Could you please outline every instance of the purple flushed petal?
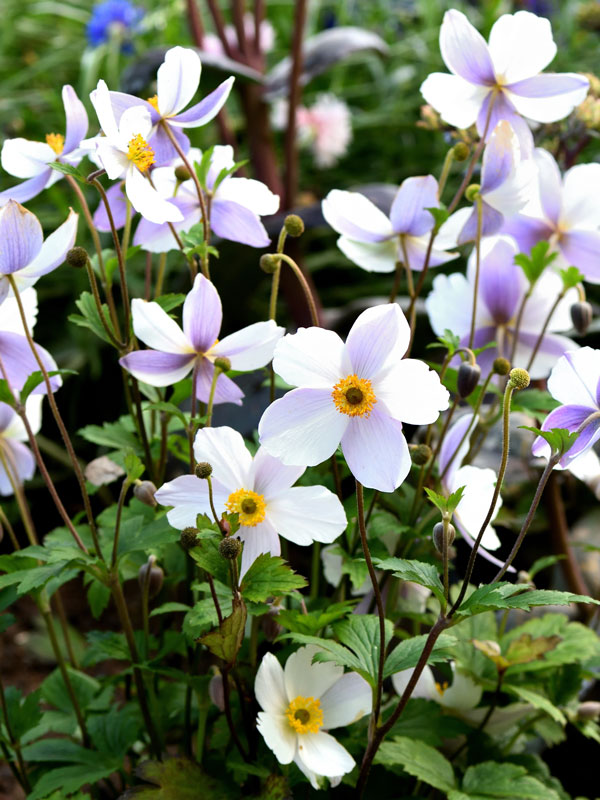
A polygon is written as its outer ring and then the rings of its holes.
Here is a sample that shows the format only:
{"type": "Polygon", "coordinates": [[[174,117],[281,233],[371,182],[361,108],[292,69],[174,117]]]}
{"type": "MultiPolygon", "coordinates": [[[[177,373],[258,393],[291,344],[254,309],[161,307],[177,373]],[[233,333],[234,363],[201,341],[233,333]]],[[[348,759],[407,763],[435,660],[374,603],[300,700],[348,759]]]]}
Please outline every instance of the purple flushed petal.
{"type": "Polygon", "coordinates": [[[86,136],[88,128],[88,117],[84,106],[71,85],[64,85],[62,92],[62,98],[64,106],[66,119],[66,134],[62,154],[63,156],[78,148],[81,142],[86,136]]]}
{"type": "Polygon", "coordinates": [[[195,279],[193,287],[186,297],[183,308],[183,329],[185,334],[197,351],[201,353],[207,352],[215,344],[219,334],[222,322],[222,307],[220,298],[214,284],[199,273],[195,279]]]}
{"type": "Polygon", "coordinates": [[[349,468],[357,480],[365,486],[384,492],[393,492],[405,479],[411,469],[411,459],[405,437],[402,431],[402,424],[381,412],[375,407],[369,417],[360,417],[352,418],[341,440],[342,449],[349,468]]]}
{"type": "Polygon", "coordinates": [[[198,127],[203,125],[213,119],[222,108],[228,97],[234,81],[234,77],[230,77],[219,85],[216,89],[196,104],[187,110],[169,119],[170,124],[185,127],[198,127]]]}
{"type": "MultiPolygon", "coordinates": [[[[411,270],[416,271],[422,271],[425,261],[427,257],[429,236],[425,235],[424,237],[418,237],[406,236],[404,240],[404,248],[411,270]]],[[[435,267],[457,258],[459,254],[456,252],[449,252],[443,249],[438,249],[434,245],[429,254],[428,267],[435,267]]]]}
{"type": "Polygon", "coordinates": [[[445,13],[440,33],[440,46],[442,57],[450,70],[469,82],[476,85],[493,85],[496,79],[492,62],[487,44],[482,36],[470,23],[465,15],[453,9],[445,13]]]}
{"type": "Polygon", "coordinates": [[[0,210],[0,274],[8,274],[16,272],[29,264],[39,252],[42,246],[43,238],[42,228],[36,216],[13,200],[9,200],[6,206],[0,210]]]}
{"type": "MultiPolygon", "coordinates": [[[[32,478],[35,472],[36,462],[32,452],[23,443],[13,440],[0,441],[0,450],[3,450],[4,457],[9,466],[11,473],[12,480],[19,485],[32,478]]],[[[13,490],[11,481],[6,473],[2,464],[0,464],[0,496],[9,496],[13,494],[13,490]]]]}
{"type": "Polygon", "coordinates": [[[170,225],[166,223],[159,224],[151,222],[143,217],[139,220],[133,240],[133,245],[140,245],[144,250],[155,253],[162,253],[171,250],[178,249],[178,244],[171,227],[177,232],[187,232],[197,223],[201,222],[201,212],[198,204],[192,202],[186,197],[174,197],[169,201],[183,213],[183,219],[170,225]]]}
{"type": "Polygon", "coordinates": [[[492,131],[492,134],[484,151],[481,174],[481,193],[493,191],[503,184],[509,177],[514,165],[514,156],[511,148],[508,144],[503,125],[492,131]]]}
{"type": "MultiPolygon", "coordinates": [[[[33,373],[39,370],[39,366],[30,348],[26,337],[18,334],[0,331],[0,355],[10,386],[16,391],[20,391],[28,377],[33,373]]],[[[57,367],[56,363],[50,354],[42,346],[35,344],[38,354],[47,371],[55,371],[57,367]]],[[[52,390],[56,391],[62,384],[60,376],[54,376],[49,379],[52,390]]],[[[43,381],[33,390],[32,394],[47,394],[46,386],[43,381]]]]}
{"type": "Polygon", "coordinates": [[[151,385],[160,386],[170,385],[184,378],[192,368],[195,356],[190,354],[168,353],[149,349],[131,352],[119,360],[119,364],[140,380],[151,385]]]}
{"type": "Polygon", "coordinates": [[[14,420],[16,412],[6,403],[0,401],[0,433],[4,431],[10,424],[14,420]]]}
{"type": "Polygon", "coordinates": [[[12,199],[19,203],[24,203],[36,196],[44,189],[52,177],[53,170],[49,168],[23,182],[0,193],[0,207],[12,199]]]}
{"type": "Polygon", "coordinates": [[[560,170],[553,156],[547,151],[541,148],[535,148],[533,159],[538,171],[539,197],[544,214],[551,225],[557,226],[561,215],[562,185],[562,178],[560,170]]]}
{"type": "Polygon", "coordinates": [[[117,125],[119,124],[122,114],[131,107],[142,106],[150,113],[152,125],[156,125],[161,116],[152,104],[145,100],[130,94],[114,91],[109,91],[110,99],[117,125]]]}
{"type": "MultiPolygon", "coordinates": [[[[482,226],[481,233],[482,237],[491,236],[498,233],[501,229],[504,221],[503,215],[498,211],[490,206],[484,201],[482,201],[482,226]]],[[[478,220],[477,207],[473,207],[471,213],[461,231],[458,238],[458,244],[462,245],[468,242],[476,240],[477,236],[478,220]]]]}
{"type": "MultiPolygon", "coordinates": [[[[170,163],[173,159],[178,159],[179,155],[177,151],[163,127],[159,125],[154,130],[149,140],[149,144],[154,152],[154,165],[159,166],[170,163]]],[[[183,153],[187,154],[190,148],[190,141],[184,132],[180,129],[170,126],[170,130],[183,153]]]]}
{"type": "MultiPolygon", "coordinates": [[[[538,347],[538,351],[529,371],[532,379],[536,380],[547,377],[559,358],[568,351],[577,347],[569,338],[546,332],[543,337],[538,347]]],[[[537,344],[539,336],[538,332],[531,332],[520,330],[514,361],[514,367],[527,367],[533,351],[537,344]]],[[[509,328],[507,332],[509,339],[513,342],[513,330],[509,328]]]]}
{"type": "Polygon", "coordinates": [[[523,290],[520,268],[514,265],[514,248],[507,242],[503,240],[498,240],[489,253],[481,259],[479,293],[495,323],[499,325],[507,323],[515,315],[523,290]]]}
{"type": "MultiPolygon", "coordinates": [[[[240,388],[229,378],[225,374],[220,374],[217,380],[214,397],[214,404],[229,403],[241,405],[244,394],[240,388]]],[[[214,365],[207,359],[202,357],[197,375],[196,393],[198,400],[208,404],[214,371],[214,365]]]]}
{"type": "Polygon", "coordinates": [[[581,75],[570,73],[548,73],[537,75],[508,85],[504,88],[518,95],[527,98],[546,98],[574,92],[588,87],[589,83],[588,79],[581,75]]]}
{"type": "Polygon", "coordinates": [[[469,440],[467,437],[459,452],[457,449],[464,435],[469,428],[473,420],[473,414],[469,413],[464,415],[452,425],[443,441],[439,456],[438,464],[438,468],[440,475],[446,471],[442,479],[443,484],[446,489],[453,484],[453,477],[455,473],[460,466],[469,446],[469,440]]]}
{"type": "MultiPolygon", "coordinates": [[[[504,566],[505,561],[497,558],[491,554],[480,545],[477,551],[477,556],[481,555],[484,559],[500,568],[504,566]]],[[[456,517],[455,521],[460,531],[463,538],[468,545],[473,548],[475,541],[468,533],[456,517]]],[[[516,569],[510,565],[507,572],[515,573],[516,569]]]]}
{"type": "MultiPolygon", "coordinates": [[[[120,229],[125,225],[127,212],[127,204],[122,182],[118,182],[106,191],[107,198],[116,229],[120,229]]],[[[102,232],[110,232],[111,229],[104,202],[101,200],[93,216],[93,221],[96,228],[102,232]]]]}
{"type": "Polygon", "coordinates": [[[436,180],[432,175],[408,178],[402,183],[397,192],[390,211],[390,218],[395,233],[401,233],[413,236],[420,236],[430,231],[434,225],[434,219],[431,213],[425,209],[439,206],[438,191],[438,185],[436,180]]]}
{"type": "MultiPolygon", "coordinates": [[[[554,428],[563,428],[573,432],[592,414],[598,411],[598,408],[576,405],[565,405],[551,411],[542,424],[542,430],[548,431],[554,428]]],[[[573,446],[560,460],[561,466],[565,467],[578,456],[588,450],[600,438],[600,419],[595,419],[582,430],[573,446]]],[[[542,437],[537,437],[532,446],[532,452],[534,456],[547,456],[549,452],[549,446],[542,437]]]]}
{"type": "Polygon", "coordinates": [[[529,254],[533,246],[539,242],[549,239],[554,230],[544,221],[523,215],[517,215],[505,221],[501,231],[502,234],[508,235],[515,239],[519,248],[519,252],[529,254]]]}
{"type": "Polygon", "coordinates": [[[377,306],[366,310],[357,318],[348,335],[346,342],[346,351],[349,355],[354,373],[360,378],[373,379],[391,357],[401,358],[408,347],[410,336],[408,323],[399,307],[394,303],[377,306]]]}
{"type": "Polygon", "coordinates": [[[584,275],[587,280],[594,283],[600,283],[600,232],[588,230],[574,230],[560,236],[558,245],[559,249],[569,265],[576,266],[584,275]]]}
{"type": "Polygon", "coordinates": [[[300,477],[307,467],[301,466],[286,466],[277,458],[269,454],[263,447],[259,447],[253,462],[253,484],[254,490],[269,500],[290,488],[300,477]]]}
{"type": "Polygon", "coordinates": [[[260,248],[269,246],[270,240],[262,223],[257,215],[246,207],[232,201],[215,199],[212,205],[210,217],[211,229],[221,238],[260,248]]]}
{"type": "Polygon", "coordinates": [[[508,121],[518,138],[521,150],[521,157],[526,158],[533,153],[533,137],[530,129],[526,122],[516,111],[509,99],[501,92],[495,95],[492,91],[486,98],[480,110],[476,123],[478,132],[481,137],[486,129],[490,103],[494,103],[489,119],[486,136],[486,141],[490,138],[498,123],[504,120],[508,121]]]}

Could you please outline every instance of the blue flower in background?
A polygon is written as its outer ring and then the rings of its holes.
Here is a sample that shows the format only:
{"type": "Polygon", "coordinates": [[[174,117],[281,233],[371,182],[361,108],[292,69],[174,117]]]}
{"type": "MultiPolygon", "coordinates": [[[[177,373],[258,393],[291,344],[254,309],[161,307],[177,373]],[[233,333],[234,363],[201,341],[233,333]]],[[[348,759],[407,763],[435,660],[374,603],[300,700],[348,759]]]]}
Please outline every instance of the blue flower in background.
{"type": "Polygon", "coordinates": [[[144,10],[134,5],[127,0],[106,0],[93,6],[92,14],[87,26],[87,35],[89,43],[95,47],[109,40],[113,31],[118,30],[122,38],[127,41],[138,28],[144,14],[144,10]]]}

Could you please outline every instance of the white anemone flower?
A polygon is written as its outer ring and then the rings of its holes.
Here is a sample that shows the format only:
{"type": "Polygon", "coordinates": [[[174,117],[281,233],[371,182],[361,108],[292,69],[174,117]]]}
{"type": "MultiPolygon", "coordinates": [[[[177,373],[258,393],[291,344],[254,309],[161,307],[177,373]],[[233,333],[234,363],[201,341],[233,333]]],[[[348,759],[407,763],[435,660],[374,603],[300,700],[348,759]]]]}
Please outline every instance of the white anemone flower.
{"type": "Polygon", "coordinates": [[[108,88],[104,81],[100,80],[96,89],[90,96],[105,136],[97,140],[97,155],[110,180],[125,179],[125,191],[134,209],[151,222],[159,223],[180,221],[182,217],[181,211],[172,203],[162,197],[146,178],[147,171],[155,161],[154,152],[148,143],[152,127],[151,115],[147,109],[141,106],[133,106],[124,111],[117,123],[108,88]]]}
{"type": "Polygon", "coordinates": [[[281,764],[290,764],[293,760],[315,789],[321,788],[319,777],[328,777],[332,786],[339,784],[342,776],[353,769],[355,761],[348,752],[327,730],[351,724],[371,712],[372,692],[367,682],[358,674],[351,672],[344,674],[343,668],[332,663],[311,663],[319,648],[310,645],[301,648],[289,657],[284,669],[270,652],[265,655],[258,670],[255,683],[256,699],[263,710],[259,712],[257,726],[266,743],[281,764]]]}
{"type": "MultiPolygon", "coordinates": [[[[23,442],[28,441],[28,435],[24,423],[14,410],[8,404],[0,402],[0,496],[9,496],[13,494],[13,485],[20,486],[27,480],[31,479],[35,472],[36,462],[33,454],[23,442]]],[[[34,434],[39,432],[41,425],[42,395],[30,395],[26,402],[26,415],[34,434]]]]}

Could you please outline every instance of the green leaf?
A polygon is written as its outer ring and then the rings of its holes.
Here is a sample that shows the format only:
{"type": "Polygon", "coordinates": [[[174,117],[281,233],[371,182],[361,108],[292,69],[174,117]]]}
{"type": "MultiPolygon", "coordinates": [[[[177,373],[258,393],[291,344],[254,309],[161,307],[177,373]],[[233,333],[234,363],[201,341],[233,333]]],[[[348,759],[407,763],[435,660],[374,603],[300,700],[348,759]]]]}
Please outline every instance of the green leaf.
{"type": "Polygon", "coordinates": [[[189,551],[189,555],[206,571],[223,584],[228,585],[230,576],[229,569],[227,562],[220,554],[219,549],[219,542],[221,538],[216,532],[214,537],[200,540],[198,545],[189,551]]]}
{"type": "MultiPolygon", "coordinates": [[[[59,669],[57,667],[43,682],[41,686],[41,695],[46,702],[63,712],[74,713],[70,696],[59,669]]],[[[84,673],[67,667],[67,670],[73,690],[82,709],[87,709],[101,689],[100,682],[84,673]]]]}
{"type": "Polygon", "coordinates": [[[431,564],[414,560],[407,560],[396,558],[388,558],[386,559],[374,559],[375,563],[380,569],[393,571],[394,576],[403,580],[416,583],[430,589],[441,602],[444,600],[444,591],[443,586],[438,574],[437,568],[431,564]]]}
{"type": "Polygon", "coordinates": [[[235,163],[232,167],[227,168],[227,167],[222,168],[216,178],[212,191],[215,192],[218,188],[221,183],[229,176],[233,174],[248,163],[247,159],[235,163]]]}
{"type": "Polygon", "coordinates": [[[214,146],[203,151],[200,162],[194,162],[194,168],[201,187],[206,190],[206,184],[208,172],[210,168],[211,161],[214,150],[214,146]]]}
{"type": "Polygon", "coordinates": [[[87,592],[87,600],[94,619],[98,619],[106,608],[110,599],[110,589],[98,580],[92,580],[87,592]]]}
{"type": "Polygon", "coordinates": [[[94,785],[122,767],[122,759],[105,759],[99,753],[89,753],[95,757],[93,761],[59,768],[45,773],[36,784],[32,792],[27,795],[27,800],[40,800],[55,790],[60,789],[62,798],[76,791],[85,785],[94,785]]]}
{"type": "Polygon", "coordinates": [[[464,485],[447,497],[437,493],[426,487],[425,488],[428,498],[438,509],[443,514],[452,514],[460,502],[465,488],[464,485]]]}
{"type": "Polygon", "coordinates": [[[85,635],[90,646],[86,651],[83,660],[82,666],[86,667],[91,666],[106,660],[112,659],[130,661],[130,655],[124,634],[110,631],[91,631],[85,635]]]}
{"type": "Polygon", "coordinates": [[[43,713],[40,708],[40,691],[39,689],[24,697],[21,690],[13,686],[8,686],[5,690],[6,709],[12,733],[16,740],[20,741],[26,733],[35,727],[42,720],[43,713]]]}
{"type": "MultiPolygon", "coordinates": [[[[350,648],[357,656],[361,664],[361,670],[369,674],[373,684],[376,683],[379,666],[380,631],[379,618],[374,615],[361,615],[353,614],[346,619],[333,625],[334,632],[342,644],[350,648]]],[[[390,620],[385,620],[385,634],[384,651],[393,635],[393,625],[390,620]]]]}
{"type": "Polygon", "coordinates": [[[5,403],[13,408],[15,407],[15,396],[10,387],[8,383],[5,379],[0,379],[0,401],[5,403]]]}
{"type": "Polygon", "coordinates": [[[581,273],[577,267],[573,266],[569,266],[568,268],[559,270],[563,282],[563,286],[566,291],[572,288],[574,288],[585,280],[585,276],[581,273]]]}
{"type": "Polygon", "coordinates": [[[121,708],[111,708],[107,713],[91,715],[87,722],[88,731],[94,745],[101,753],[110,755],[121,759],[139,737],[144,728],[139,708],[132,703],[121,708]]]}
{"type": "Polygon", "coordinates": [[[258,556],[245,574],[240,587],[241,592],[245,599],[252,602],[265,602],[268,597],[284,595],[308,585],[305,579],[293,571],[282,558],[265,553],[258,556]]]}
{"type": "Polygon", "coordinates": [[[528,633],[525,633],[512,641],[505,654],[505,658],[509,664],[521,664],[530,662],[544,657],[546,653],[556,648],[562,640],[559,635],[535,637],[528,633]]]}
{"type": "Polygon", "coordinates": [[[232,666],[235,662],[239,650],[243,641],[247,612],[246,606],[240,598],[234,597],[231,615],[225,618],[217,630],[208,633],[202,636],[200,640],[213,654],[225,661],[228,666],[232,666]]]}
{"type": "Polygon", "coordinates": [[[423,741],[435,748],[443,744],[444,739],[453,739],[461,735],[472,732],[472,727],[458,718],[445,714],[440,704],[430,700],[419,698],[411,698],[401,716],[394,726],[393,730],[395,735],[404,736],[423,741]]]}
{"type": "Polygon", "coordinates": [[[231,800],[233,795],[231,788],[215,778],[204,773],[198,765],[189,760],[178,757],[159,762],[145,761],[137,767],[136,773],[139,778],[157,787],[140,786],[128,790],[119,800],[175,800],[198,800],[199,796],[206,800],[231,800]]]}
{"type": "MultiPolygon", "coordinates": [[[[27,379],[20,392],[20,402],[24,404],[29,396],[34,390],[39,385],[44,381],[44,377],[41,371],[38,370],[32,373],[27,379]]],[[[74,375],[78,374],[77,371],[68,369],[64,369],[60,370],[47,371],[48,376],[51,378],[57,375],[74,375]]]]}
{"type": "Polygon", "coordinates": [[[319,630],[337,620],[350,614],[357,601],[352,600],[329,605],[326,609],[318,611],[311,611],[306,614],[299,610],[295,609],[281,609],[277,615],[277,622],[288,630],[313,635],[317,634],[319,630]]]}
{"type": "Polygon", "coordinates": [[[460,342],[460,337],[456,335],[449,329],[445,329],[443,336],[438,337],[435,343],[427,345],[428,349],[441,346],[447,349],[449,356],[452,356],[461,345],[460,342]]]}
{"type": "Polygon", "coordinates": [[[575,443],[579,435],[577,432],[571,432],[567,429],[561,428],[553,428],[546,431],[530,426],[519,426],[520,428],[528,430],[543,438],[550,446],[553,454],[565,455],[575,443]]]}
{"type": "Polygon", "coordinates": [[[53,563],[55,564],[37,566],[30,569],[14,572],[0,577],[0,589],[13,584],[17,586],[17,594],[20,596],[34,590],[39,589],[46,585],[51,579],[59,575],[65,569],[67,562],[53,563]]]}
{"type": "Polygon", "coordinates": [[[86,177],[80,170],[73,166],[59,161],[54,161],[46,164],[51,168],[65,175],[68,175],[74,178],[81,183],[86,184],[86,177]]]}
{"type": "Polygon", "coordinates": [[[513,394],[511,406],[512,411],[521,411],[527,413],[534,412],[538,414],[546,414],[560,406],[560,403],[551,396],[547,391],[528,387],[527,391],[523,391],[513,394]]]}
{"type": "MultiPolygon", "coordinates": [[[[400,642],[388,656],[385,662],[384,671],[384,679],[400,671],[415,667],[419,660],[427,639],[427,635],[423,634],[400,642]]],[[[451,649],[456,643],[455,637],[449,634],[441,634],[436,641],[427,663],[430,664],[448,660],[452,655],[451,649]]]]}
{"type": "Polygon", "coordinates": [[[181,293],[168,293],[153,299],[166,313],[181,305],[185,301],[186,295],[181,293]]]}
{"type": "Polygon", "coordinates": [[[558,254],[557,252],[549,253],[550,243],[546,241],[541,241],[531,248],[530,255],[522,254],[515,255],[514,260],[515,264],[521,267],[532,287],[546,268],[555,260],[558,254]]]}
{"type": "Polygon", "coordinates": [[[175,417],[181,422],[184,427],[186,427],[188,423],[186,416],[180,408],[172,403],[160,401],[160,402],[149,403],[147,407],[148,409],[163,412],[175,417]]]}
{"type": "Polygon", "coordinates": [[[439,207],[429,207],[425,209],[430,212],[434,219],[435,224],[434,229],[436,233],[438,232],[441,227],[447,220],[449,216],[448,210],[442,203],[439,207]]]}
{"type": "MultiPolygon", "coordinates": [[[[93,296],[90,292],[84,291],[76,301],[76,305],[80,312],[80,315],[74,314],[68,316],[69,321],[81,327],[85,327],[92,331],[97,337],[110,344],[110,340],[104,328],[93,296]]],[[[111,322],[109,310],[107,304],[101,304],[102,313],[109,329],[114,333],[114,329],[111,322]]]]}
{"type": "Polygon", "coordinates": [[[144,473],[145,469],[144,465],[139,457],[132,450],[128,450],[125,455],[124,461],[124,465],[127,475],[127,480],[131,483],[140,478],[140,476],[144,473]]]}
{"type": "Polygon", "coordinates": [[[78,432],[84,439],[98,445],[107,447],[118,450],[123,450],[128,447],[141,454],[141,448],[135,435],[120,420],[116,422],[106,422],[102,426],[92,425],[88,425],[80,429],[78,432]]]}
{"type": "Polygon", "coordinates": [[[523,686],[504,683],[504,691],[511,693],[538,709],[545,712],[553,719],[560,724],[564,726],[567,721],[564,715],[549,699],[538,693],[523,686]]]}
{"type": "Polygon", "coordinates": [[[523,586],[504,582],[479,587],[471,593],[457,611],[456,618],[477,614],[492,610],[517,608],[524,610],[537,606],[552,605],[567,605],[574,602],[591,603],[600,605],[600,601],[587,597],[566,592],[547,590],[529,590],[523,591],[523,586]]]}
{"type": "Polygon", "coordinates": [[[440,753],[434,748],[421,741],[405,737],[395,737],[390,741],[384,741],[375,757],[375,763],[386,765],[399,765],[409,774],[443,792],[451,792],[456,785],[452,764],[440,753]]]}
{"type": "Polygon", "coordinates": [[[551,555],[538,558],[527,571],[527,574],[533,579],[537,573],[553,565],[566,558],[566,555],[551,555]]]}
{"type": "MultiPolygon", "coordinates": [[[[467,797],[476,799],[483,798],[501,798],[505,800],[559,800],[559,796],[551,789],[535,778],[528,775],[525,768],[514,764],[487,761],[468,768],[463,779],[462,792],[467,793],[467,797]]],[[[449,795],[449,800],[459,800],[461,793],[452,791],[449,795]]]]}
{"type": "Polygon", "coordinates": [[[181,612],[186,613],[190,611],[190,606],[186,605],[182,603],[172,601],[165,603],[158,607],[153,609],[150,614],[150,617],[157,616],[166,613],[176,613],[181,612]]]}

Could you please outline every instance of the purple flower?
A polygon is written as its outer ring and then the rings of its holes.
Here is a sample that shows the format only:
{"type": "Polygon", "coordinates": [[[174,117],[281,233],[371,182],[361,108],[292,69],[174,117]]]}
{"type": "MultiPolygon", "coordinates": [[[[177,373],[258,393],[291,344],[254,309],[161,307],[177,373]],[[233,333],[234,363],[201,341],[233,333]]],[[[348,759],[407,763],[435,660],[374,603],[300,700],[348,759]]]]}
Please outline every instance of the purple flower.
{"type": "MultiPolygon", "coordinates": [[[[0,496],[8,496],[13,494],[13,483],[19,486],[33,477],[36,464],[35,459],[29,448],[22,443],[28,439],[27,432],[21,419],[7,403],[0,403],[0,452],[3,457],[0,461],[0,496]],[[11,475],[7,474],[4,462],[8,468],[11,475]]],[[[31,395],[26,402],[26,414],[33,432],[37,433],[41,426],[41,409],[42,397],[31,395]]]]}
{"type": "MultiPolygon", "coordinates": [[[[540,429],[547,431],[557,427],[574,431],[591,415],[597,413],[597,417],[584,427],[574,444],[560,460],[560,467],[564,468],[569,466],[571,462],[588,451],[600,438],[600,351],[586,346],[578,350],[566,353],[559,359],[548,380],[548,392],[563,405],[550,412],[540,429]]],[[[543,438],[538,436],[533,443],[532,452],[534,456],[550,457],[550,446],[543,438]]]]}
{"type": "MultiPolygon", "coordinates": [[[[272,320],[255,323],[218,341],[222,320],[222,308],[219,296],[213,284],[202,275],[198,275],[183,305],[183,330],[157,303],[135,299],[131,302],[134,334],[152,349],[135,351],[121,358],[119,363],[139,380],[154,386],[169,386],[185,378],[191,370],[196,369],[196,396],[202,402],[208,402],[214,371],[214,360],[220,356],[230,359],[232,370],[249,371],[265,366],[272,358],[275,344],[283,334],[283,329],[272,320]]],[[[241,405],[243,393],[234,382],[223,374],[217,377],[214,404],[230,402],[241,405]]]]}
{"type": "Polygon", "coordinates": [[[449,124],[464,129],[476,122],[478,133],[482,136],[489,116],[488,137],[501,119],[509,121],[519,138],[526,156],[533,146],[531,132],[523,117],[539,122],[552,122],[565,118],[585,97],[590,83],[584,76],[572,73],[539,74],[554,58],[557,48],[553,40],[550,22],[526,11],[502,15],[493,25],[488,44],[462,13],[453,9],[445,13],[440,33],[440,47],[443,60],[452,74],[432,73],[422,85],[421,91],[427,103],[434,107],[449,124]]]}
{"type": "Polygon", "coordinates": [[[117,34],[124,40],[123,49],[129,49],[127,40],[139,29],[141,21],[144,15],[144,9],[134,5],[126,0],[104,0],[104,2],[95,4],[92,10],[92,14],[87,26],[87,37],[90,44],[95,47],[110,40],[112,35],[117,34]]]}
{"type": "MultiPolygon", "coordinates": [[[[336,190],[330,191],[322,204],[323,215],[328,223],[341,235],[337,243],[341,251],[352,261],[365,270],[376,272],[393,272],[397,262],[404,263],[405,255],[412,270],[422,271],[431,232],[434,225],[434,218],[427,208],[439,207],[438,184],[432,175],[408,178],[402,183],[395,197],[388,217],[361,193],[336,190]]],[[[456,253],[445,252],[443,243],[438,239],[438,246],[431,251],[429,265],[435,267],[457,257],[456,253]]]]}
{"type": "Polygon", "coordinates": [[[516,239],[522,252],[528,253],[538,241],[550,241],[553,251],[559,254],[553,265],[556,269],[575,265],[589,282],[600,283],[600,205],[598,201],[598,186],[600,182],[600,163],[577,165],[568,170],[562,177],[555,159],[546,150],[539,148],[534,151],[533,158],[538,170],[538,187],[530,202],[521,213],[505,224],[503,231],[516,239]]]}
{"type": "Polygon", "coordinates": [[[70,85],[64,85],[62,91],[62,96],[66,119],[66,135],[51,133],[46,134],[46,142],[34,142],[23,138],[7,139],[2,146],[1,161],[4,170],[15,177],[24,178],[24,182],[0,193],[0,206],[11,199],[23,204],[37,195],[43,190],[62,178],[61,173],[51,168],[49,164],[56,161],[74,166],[78,165],[85,154],[79,149],[88,129],[88,117],[83,105],[70,85]]]}
{"type": "Polygon", "coordinates": [[[414,359],[402,359],[410,340],[409,326],[400,308],[394,303],[370,308],[361,314],[352,327],[345,344],[336,333],[316,327],[300,328],[296,334],[284,336],[275,349],[273,368],[288,384],[298,387],[268,407],[259,423],[260,442],[267,451],[287,464],[316,465],[332,455],[340,443],[350,470],[363,485],[386,492],[395,491],[410,471],[411,461],[401,423],[418,424],[433,423],[448,405],[448,393],[435,373],[422,362],[414,359]]]}
{"type": "MultiPolygon", "coordinates": [[[[510,358],[513,348],[517,315],[529,284],[522,270],[514,262],[514,256],[518,252],[516,244],[510,237],[498,236],[483,240],[475,330],[474,347],[478,348],[495,341],[497,346],[485,349],[477,358],[484,377],[491,368],[494,359],[500,355],[510,358]]],[[[433,330],[439,337],[448,329],[461,338],[461,344],[468,344],[471,321],[475,273],[474,253],[469,260],[466,277],[458,272],[449,276],[439,275],[434,279],[433,288],[426,301],[426,307],[433,330]]],[[[546,270],[538,280],[525,304],[519,328],[513,366],[526,368],[547,316],[563,287],[561,278],[556,273],[546,270]]],[[[578,299],[574,288],[561,300],[551,318],[535,358],[529,371],[533,379],[546,378],[557,358],[576,346],[571,340],[553,332],[571,330],[570,306],[578,299]]]]}

